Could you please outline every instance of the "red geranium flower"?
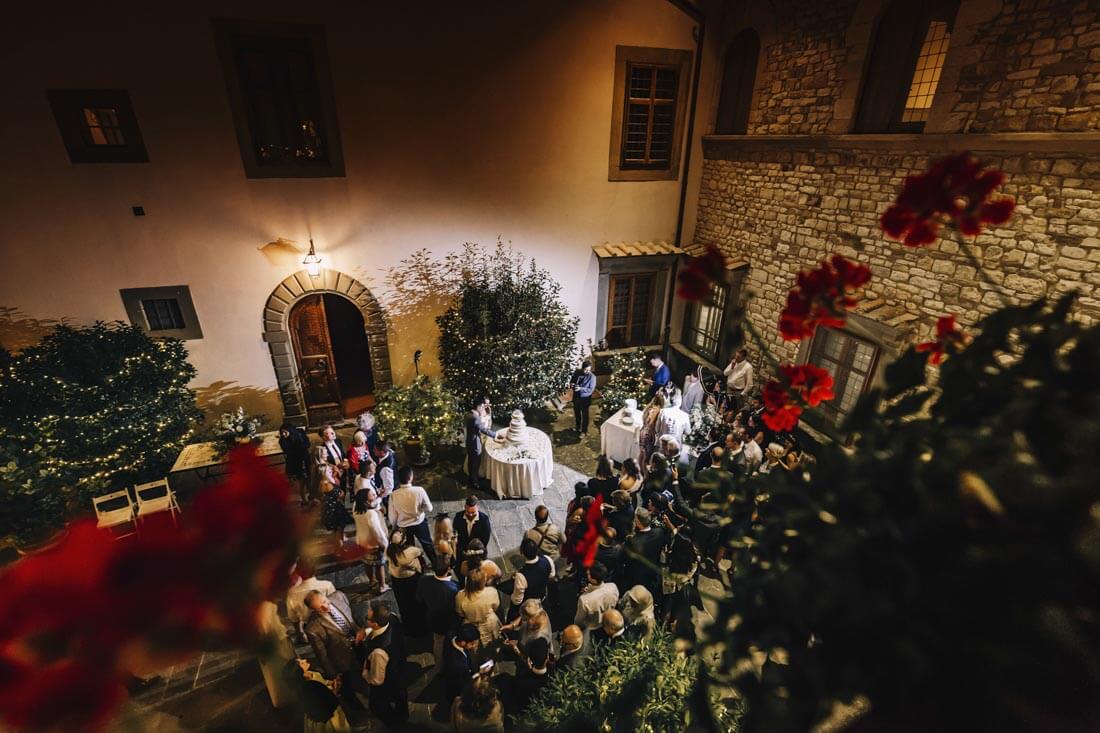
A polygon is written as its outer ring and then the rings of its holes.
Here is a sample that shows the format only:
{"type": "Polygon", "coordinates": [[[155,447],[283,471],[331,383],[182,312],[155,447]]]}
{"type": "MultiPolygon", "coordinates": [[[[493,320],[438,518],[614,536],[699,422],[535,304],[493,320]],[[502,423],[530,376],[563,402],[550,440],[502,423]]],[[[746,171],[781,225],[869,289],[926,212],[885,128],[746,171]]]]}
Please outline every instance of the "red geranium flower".
{"type": "Polygon", "coordinates": [[[788,390],[775,380],[771,380],[762,387],[762,395],[765,406],[765,410],[762,416],[763,421],[771,430],[779,432],[789,431],[797,425],[802,410],[801,406],[790,401],[788,390]]]}
{"type": "Polygon", "coordinates": [[[14,563],[0,571],[0,718],[15,728],[81,730],[102,727],[123,699],[122,682],[128,674],[151,671],[212,645],[258,641],[259,604],[285,590],[303,528],[290,508],[288,480],[245,447],[230,456],[229,473],[221,485],[205,490],[183,513],[176,525],[165,512],[144,520],[137,534],[117,540],[89,519],[72,523],[67,536],[56,548],[14,563]],[[59,690],[68,703],[57,706],[59,690]]]}
{"type": "Polygon", "coordinates": [[[923,174],[907,177],[895,202],[885,211],[880,220],[880,227],[889,237],[900,240],[908,246],[920,246],[935,241],[942,223],[952,221],[965,236],[975,236],[980,233],[983,224],[1001,224],[1008,220],[1014,209],[1014,201],[1008,197],[991,201],[987,198],[1004,180],[1004,174],[997,170],[982,170],[981,162],[967,152],[939,159],[923,174]]]}
{"type": "Polygon", "coordinates": [[[594,562],[598,548],[598,540],[606,523],[602,511],[603,497],[598,494],[592,504],[586,512],[583,522],[583,533],[576,542],[563,548],[567,558],[586,567],[591,567],[594,562]]]}
{"type": "Polygon", "coordinates": [[[773,430],[779,432],[792,430],[796,425],[805,406],[815,406],[834,397],[832,376],[828,371],[811,364],[802,365],[784,365],[780,367],[780,379],[769,380],[762,389],[765,410],[762,416],[766,425],[773,430]]]}
{"type": "Polygon", "coordinates": [[[797,277],[797,285],[788,292],[787,304],[780,316],[780,332],[785,340],[799,340],[811,335],[819,325],[839,327],[844,325],[847,311],[856,306],[858,301],[852,294],[871,279],[871,271],[867,266],[850,261],[838,254],[827,260],[814,270],[800,272],[797,277]]]}
{"type": "Polygon", "coordinates": [[[709,244],[702,256],[691,258],[687,264],[678,276],[679,285],[678,296],[687,301],[692,302],[704,301],[711,296],[713,284],[722,281],[725,275],[726,259],[723,253],[713,244],[709,244]]]}
{"type": "Polygon", "coordinates": [[[828,371],[811,364],[798,365],[785,365],[781,367],[781,371],[789,388],[797,393],[799,398],[809,406],[817,406],[823,401],[831,400],[835,396],[832,389],[833,385],[833,378],[828,371]]]}
{"type": "Polygon", "coordinates": [[[915,348],[919,352],[929,352],[929,362],[935,365],[940,364],[949,351],[953,353],[957,351],[965,344],[966,334],[957,328],[955,315],[940,317],[937,322],[936,331],[936,340],[917,344],[915,348]]]}

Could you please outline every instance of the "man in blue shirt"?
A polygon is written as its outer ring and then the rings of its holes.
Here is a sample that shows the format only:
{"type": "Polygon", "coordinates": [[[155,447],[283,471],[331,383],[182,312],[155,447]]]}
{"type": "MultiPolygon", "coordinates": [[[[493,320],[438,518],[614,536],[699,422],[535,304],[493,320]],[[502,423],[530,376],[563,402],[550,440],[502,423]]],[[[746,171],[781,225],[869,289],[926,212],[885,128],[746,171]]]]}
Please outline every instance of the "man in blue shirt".
{"type": "Polygon", "coordinates": [[[650,354],[649,361],[654,370],[652,377],[646,380],[650,385],[647,395],[647,401],[652,399],[659,391],[667,385],[671,377],[669,367],[663,361],[662,357],[655,352],[650,354]]]}
{"type": "Polygon", "coordinates": [[[592,363],[586,360],[571,378],[570,386],[573,391],[572,401],[575,419],[575,428],[578,433],[587,433],[589,425],[589,411],[594,390],[596,386],[596,379],[592,371],[592,363]]]}

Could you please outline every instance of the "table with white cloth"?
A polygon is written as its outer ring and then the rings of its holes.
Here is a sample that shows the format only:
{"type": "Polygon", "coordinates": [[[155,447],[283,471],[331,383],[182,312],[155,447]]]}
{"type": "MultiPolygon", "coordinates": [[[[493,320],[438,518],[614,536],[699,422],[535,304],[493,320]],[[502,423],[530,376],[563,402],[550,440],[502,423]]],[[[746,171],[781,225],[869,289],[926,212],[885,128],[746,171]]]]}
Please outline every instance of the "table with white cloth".
{"type": "Polygon", "coordinates": [[[633,413],[634,424],[623,424],[623,418],[627,408],[622,408],[600,426],[601,442],[601,453],[616,463],[621,463],[627,458],[637,458],[639,453],[639,440],[641,425],[640,413],[633,413]]]}
{"type": "MultiPolygon", "coordinates": [[[[190,493],[208,483],[215,481],[227,473],[228,454],[217,442],[201,442],[185,445],[169,472],[168,481],[175,492],[190,493]]],[[[277,430],[257,434],[253,446],[260,457],[269,465],[280,466],[285,460],[278,440],[279,436],[277,430]]]]}
{"type": "MultiPolygon", "coordinates": [[[[544,489],[550,486],[554,467],[551,441],[547,434],[528,425],[528,440],[521,445],[495,439],[483,441],[484,450],[480,463],[479,472],[482,477],[487,478],[499,498],[528,498],[542,494],[544,489]]],[[[501,436],[507,432],[502,429],[501,436]]]]}

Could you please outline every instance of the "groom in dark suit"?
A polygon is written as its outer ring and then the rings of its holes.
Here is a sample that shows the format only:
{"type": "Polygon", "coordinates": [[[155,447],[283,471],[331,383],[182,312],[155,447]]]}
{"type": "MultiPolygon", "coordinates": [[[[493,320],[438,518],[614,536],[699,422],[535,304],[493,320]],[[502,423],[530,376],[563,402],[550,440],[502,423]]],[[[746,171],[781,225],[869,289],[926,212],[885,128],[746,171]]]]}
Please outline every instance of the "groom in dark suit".
{"type": "Polygon", "coordinates": [[[489,406],[489,401],[487,397],[481,396],[474,401],[465,421],[465,441],[468,469],[468,484],[471,489],[478,489],[480,463],[483,450],[481,435],[485,435],[491,438],[496,438],[496,432],[482,425],[482,418],[488,414],[489,406]]]}
{"type": "Polygon", "coordinates": [[[456,535],[457,557],[462,558],[471,540],[478,538],[487,548],[491,534],[491,525],[489,516],[478,508],[478,498],[472,494],[466,497],[464,510],[455,514],[453,520],[453,525],[456,535]]]}

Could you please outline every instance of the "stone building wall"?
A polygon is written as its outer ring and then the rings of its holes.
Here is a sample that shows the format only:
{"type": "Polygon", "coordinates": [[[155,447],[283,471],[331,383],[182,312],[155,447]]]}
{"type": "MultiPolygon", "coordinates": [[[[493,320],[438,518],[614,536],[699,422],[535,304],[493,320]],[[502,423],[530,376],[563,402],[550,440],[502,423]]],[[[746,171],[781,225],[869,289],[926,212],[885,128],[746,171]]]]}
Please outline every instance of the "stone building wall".
{"type": "Polygon", "coordinates": [[[785,0],[776,6],[776,15],[781,20],[774,43],[762,47],[758,68],[759,82],[755,108],[750,115],[749,134],[817,134],[825,132],[832,119],[840,88],[839,71],[848,53],[845,41],[846,28],[856,5],[855,0],[837,0],[833,2],[821,2],[813,0],[785,0]]]}
{"type": "Polygon", "coordinates": [[[1092,0],[1005,0],[999,12],[987,22],[978,25],[973,41],[975,62],[961,66],[956,90],[959,96],[943,131],[956,132],[1061,131],[1100,130],[1100,4],[1092,0]]]}
{"type": "Polygon", "coordinates": [[[1078,312],[1084,320],[1100,320],[1100,46],[1100,4],[1086,0],[962,0],[943,76],[924,135],[851,135],[856,102],[876,24],[886,0],[844,0],[834,3],[776,0],[774,29],[763,34],[749,135],[706,138],[694,242],[719,244],[730,256],[748,263],[745,291],[753,295],[747,313],[782,356],[795,359],[797,344],[782,344],[777,331],[778,315],[797,272],[836,252],[868,262],[874,273],[865,314],[904,341],[929,336],[939,315],[954,312],[965,327],[992,311],[1000,303],[955,242],[945,239],[918,250],[884,239],[877,219],[894,198],[905,176],[923,171],[932,159],[971,148],[989,165],[1004,169],[1009,177],[1002,192],[1017,199],[1017,212],[1007,225],[979,236],[974,246],[993,279],[1020,300],[1080,290],[1078,312]]]}
{"type": "MultiPolygon", "coordinates": [[[[982,281],[957,244],[946,237],[927,247],[911,248],[883,237],[877,219],[892,200],[907,173],[921,171],[939,153],[866,149],[780,152],[733,146],[708,145],[696,241],[717,243],[732,257],[749,262],[745,291],[752,294],[748,313],[776,353],[794,360],[798,344],[782,342],[778,334],[778,317],[797,272],[836,252],[868,264],[873,272],[862,313],[896,330],[901,341],[927,337],[940,314],[955,313],[962,324],[970,324],[999,307],[998,296],[982,281]]],[[[1100,155],[1064,154],[1043,155],[980,153],[983,161],[1008,172],[1004,193],[1015,197],[1019,208],[1007,226],[983,233],[973,244],[993,280],[1023,301],[1076,289],[1082,293],[1078,311],[1087,320],[1100,319],[1100,301],[1096,289],[1100,282],[1100,155]]]]}

